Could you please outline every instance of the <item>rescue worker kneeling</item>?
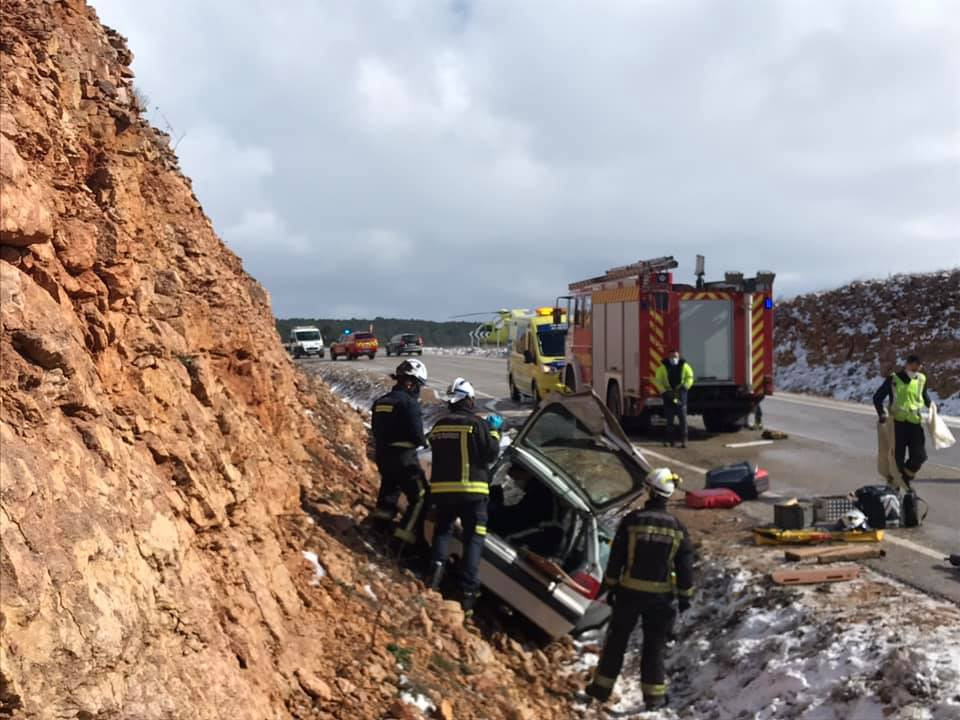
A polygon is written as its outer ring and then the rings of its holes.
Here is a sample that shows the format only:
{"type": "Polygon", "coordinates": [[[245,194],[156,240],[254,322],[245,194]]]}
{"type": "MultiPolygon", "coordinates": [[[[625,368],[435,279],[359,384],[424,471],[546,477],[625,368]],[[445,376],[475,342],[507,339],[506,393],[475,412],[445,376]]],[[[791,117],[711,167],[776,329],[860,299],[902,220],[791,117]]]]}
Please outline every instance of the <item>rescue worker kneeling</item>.
{"type": "Polygon", "coordinates": [[[621,522],[616,532],[604,581],[609,590],[607,598],[613,609],[607,636],[593,680],[586,690],[587,694],[602,701],[608,700],[622,667],[630,636],[638,622],[642,622],[641,688],[647,709],[661,708],[667,705],[667,682],[665,666],[665,651],[676,617],[673,601],[676,595],[681,613],[689,609],[693,588],[692,568],[693,552],[689,534],[679,520],[667,511],[667,500],[673,493],[679,478],[666,468],[652,470],[646,479],[650,498],[643,508],[629,513],[621,522]]]}
{"type": "Polygon", "coordinates": [[[414,544],[421,539],[423,511],[427,500],[428,488],[425,476],[418,459],[416,448],[426,445],[420,404],[418,399],[420,391],[427,381],[427,369],[420,360],[410,359],[399,363],[393,376],[397,383],[390,392],[375,401],[372,408],[372,429],[375,445],[375,459],[382,478],[372,519],[381,530],[388,530],[397,512],[397,504],[401,493],[406,496],[407,506],[401,521],[394,531],[394,537],[399,543],[414,544]]]}
{"type": "Polygon", "coordinates": [[[478,569],[486,534],[489,477],[488,466],[498,455],[502,418],[494,414],[485,421],[475,413],[475,392],[471,384],[462,378],[456,378],[448,390],[450,412],[438,420],[428,436],[433,455],[431,484],[432,500],[436,510],[436,524],[433,542],[430,587],[436,590],[440,586],[455,522],[459,517],[462,527],[462,607],[468,615],[472,612],[479,590],[478,569]]]}

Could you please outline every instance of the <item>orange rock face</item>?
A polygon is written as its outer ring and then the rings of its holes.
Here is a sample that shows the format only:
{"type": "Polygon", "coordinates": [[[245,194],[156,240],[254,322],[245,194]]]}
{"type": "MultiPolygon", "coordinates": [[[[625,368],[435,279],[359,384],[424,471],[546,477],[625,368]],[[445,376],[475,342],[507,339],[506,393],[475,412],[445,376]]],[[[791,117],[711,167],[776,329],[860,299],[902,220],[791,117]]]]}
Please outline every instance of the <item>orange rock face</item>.
{"type": "Polygon", "coordinates": [[[453,622],[441,600],[372,551],[356,526],[370,505],[376,479],[363,451],[365,431],[356,413],[295,371],[276,336],[268,295],[214,233],[163,134],[148,126],[134,100],[127,44],[81,0],[3,0],[0,70],[0,320],[0,716],[156,719],[380,718],[408,688],[434,694],[441,716],[498,718],[536,702],[539,718],[566,717],[565,702],[543,699],[542,683],[519,678],[525,651],[498,652],[453,622]],[[468,686],[480,676],[499,701],[485,705],[468,686]],[[330,567],[325,574],[313,570],[302,549],[330,567]]]}

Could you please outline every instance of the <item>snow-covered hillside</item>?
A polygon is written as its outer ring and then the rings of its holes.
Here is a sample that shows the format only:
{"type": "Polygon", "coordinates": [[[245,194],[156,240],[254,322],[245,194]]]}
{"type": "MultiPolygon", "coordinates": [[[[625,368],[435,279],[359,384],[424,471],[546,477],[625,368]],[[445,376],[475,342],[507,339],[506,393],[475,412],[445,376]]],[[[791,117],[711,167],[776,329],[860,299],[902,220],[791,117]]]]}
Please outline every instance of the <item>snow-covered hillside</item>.
{"type": "Polygon", "coordinates": [[[893,276],[886,279],[855,282],[838,289],[804,295],[778,303],[775,315],[777,354],[776,384],[778,389],[831,396],[835,398],[867,402],[884,377],[901,363],[912,351],[922,356],[931,389],[939,396],[942,412],[953,415],[960,415],[960,272],[959,268],[935,273],[893,276]]]}

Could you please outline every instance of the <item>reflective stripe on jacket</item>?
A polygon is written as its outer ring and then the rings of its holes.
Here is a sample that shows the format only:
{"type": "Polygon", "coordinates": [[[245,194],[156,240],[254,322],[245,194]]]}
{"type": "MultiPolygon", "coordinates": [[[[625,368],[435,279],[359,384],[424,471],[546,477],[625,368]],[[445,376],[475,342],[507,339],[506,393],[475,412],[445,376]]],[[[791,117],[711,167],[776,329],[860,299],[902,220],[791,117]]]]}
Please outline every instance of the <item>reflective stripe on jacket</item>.
{"type": "Polygon", "coordinates": [[[662,595],[693,596],[693,551],[688,532],[678,519],[666,510],[666,501],[653,497],[642,509],[631,512],[620,523],[613,542],[604,582],[609,587],[621,587],[640,592],[662,595]]]}
{"type": "Polygon", "coordinates": [[[431,486],[431,492],[435,500],[440,500],[442,495],[451,500],[468,495],[472,497],[489,495],[489,476],[487,467],[498,456],[500,433],[492,430],[484,420],[471,411],[455,409],[439,419],[429,434],[429,441],[433,452],[431,486]]]}
{"type": "Polygon", "coordinates": [[[896,373],[891,376],[893,400],[891,410],[894,420],[900,422],[921,423],[921,410],[925,407],[924,396],[924,390],[926,382],[926,376],[922,373],[906,382],[896,373]]]}

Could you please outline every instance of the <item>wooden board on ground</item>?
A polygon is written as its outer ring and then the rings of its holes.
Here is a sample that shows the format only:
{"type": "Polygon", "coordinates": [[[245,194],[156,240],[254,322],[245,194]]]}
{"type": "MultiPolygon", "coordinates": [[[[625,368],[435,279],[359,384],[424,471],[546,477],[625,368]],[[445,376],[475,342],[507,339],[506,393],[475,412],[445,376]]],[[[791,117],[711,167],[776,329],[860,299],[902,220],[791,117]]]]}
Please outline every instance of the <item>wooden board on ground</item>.
{"type": "MultiPolygon", "coordinates": [[[[799,547],[787,549],[784,554],[786,560],[791,561],[800,561],[810,559],[814,559],[819,555],[834,549],[832,546],[818,546],[814,547],[799,547]]],[[[855,547],[850,544],[845,546],[840,546],[835,549],[845,549],[855,547]]]]}
{"type": "Polygon", "coordinates": [[[772,580],[776,583],[782,585],[817,584],[821,583],[838,582],[853,580],[859,576],[860,568],[854,564],[832,568],[819,568],[778,570],[771,573],[772,580]]]}
{"type": "Polygon", "coordinates": [[[826,563],[844,561],[860,560],[884,557],[886,554],[884,549],[875,545],[862,545],[858,546],[831,548],[826,548],[821,553],[816,556],[819,563],[826,563]]]}

